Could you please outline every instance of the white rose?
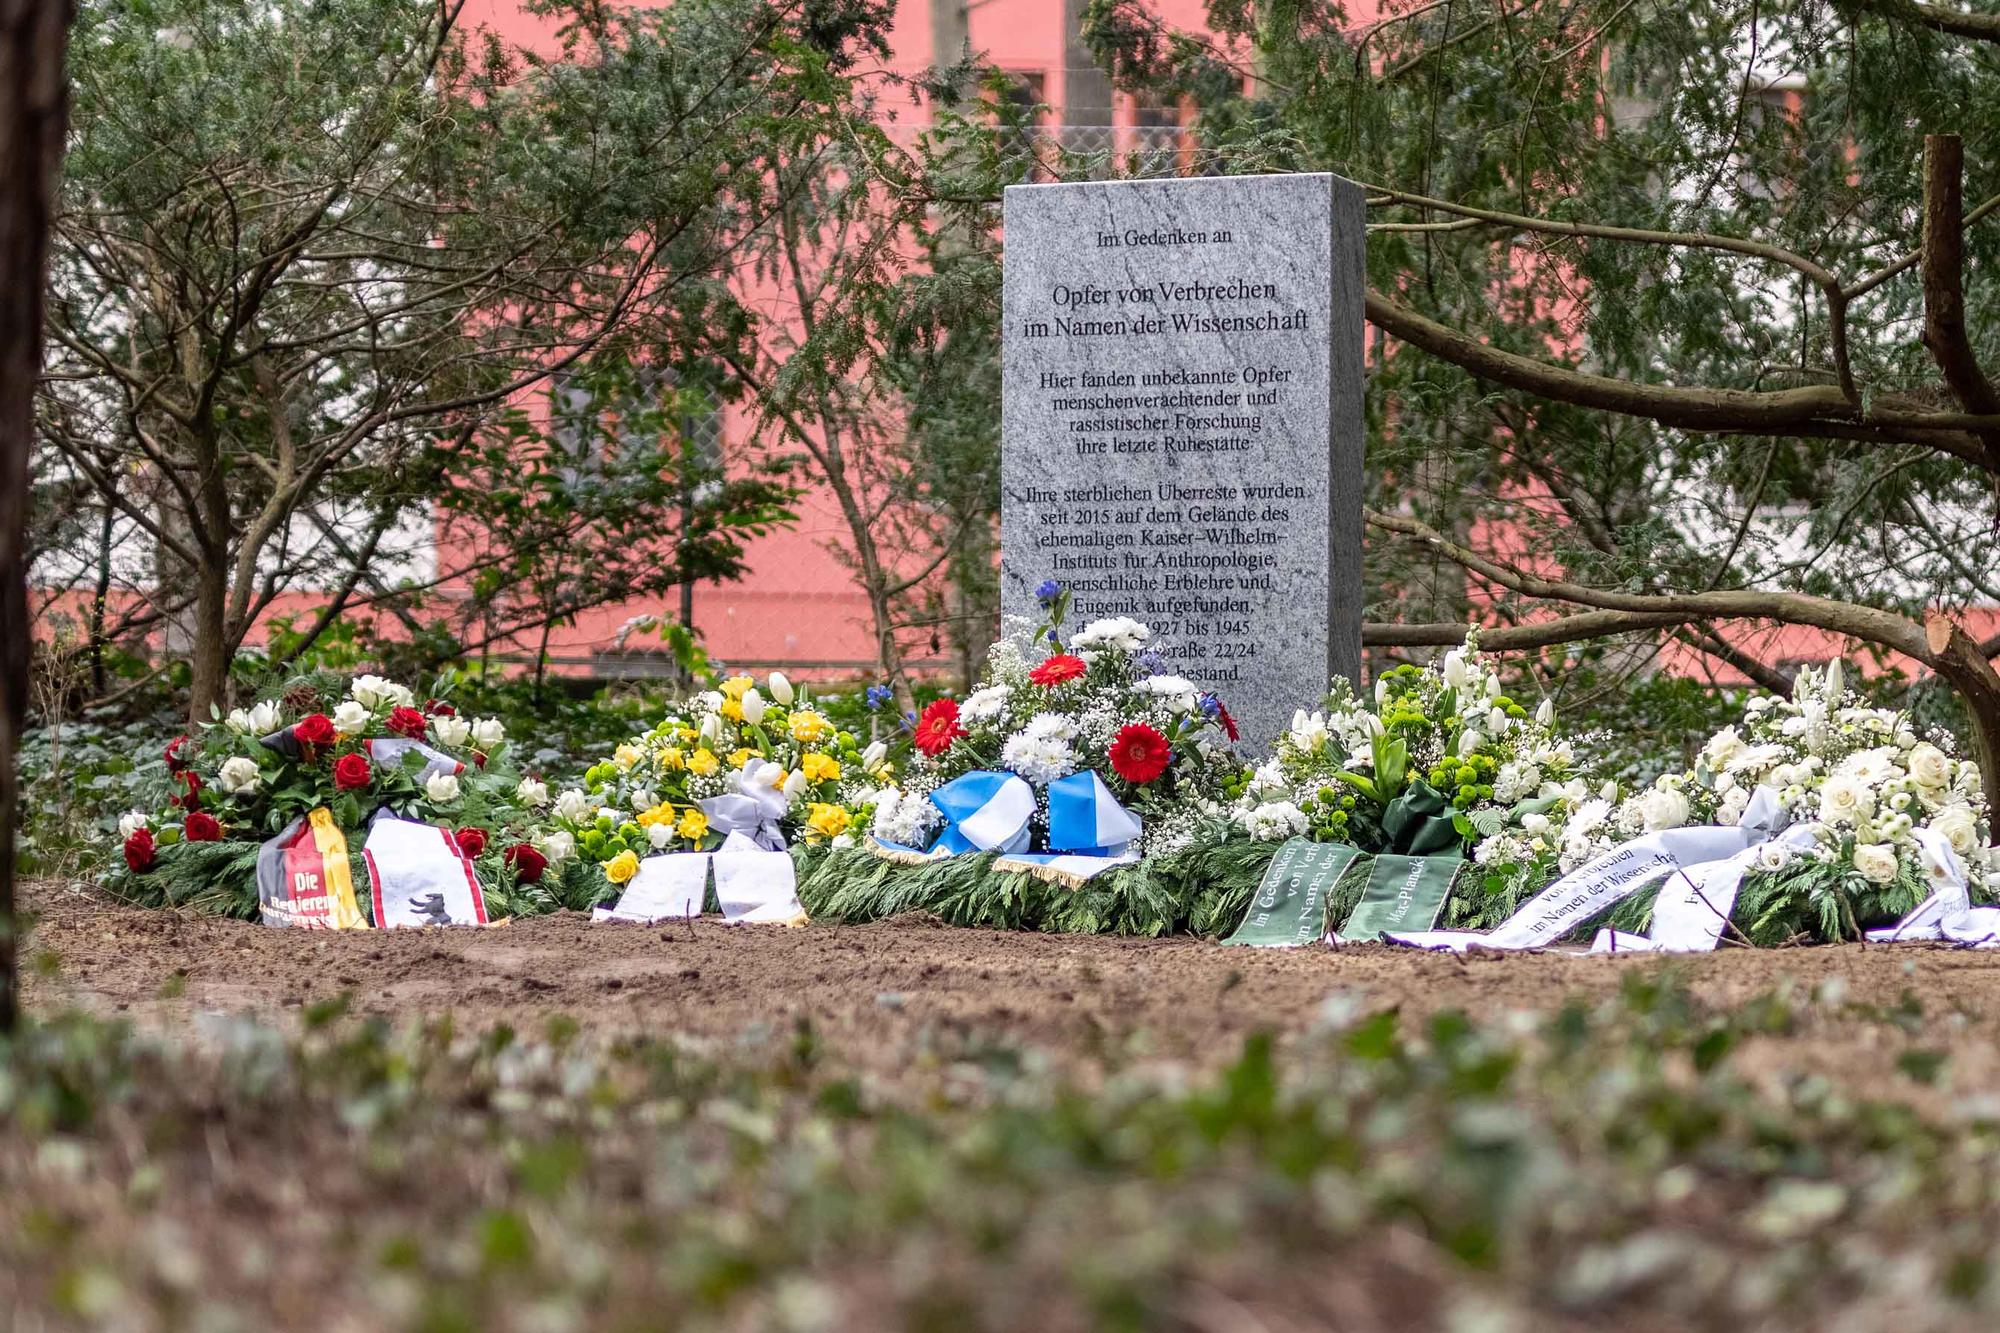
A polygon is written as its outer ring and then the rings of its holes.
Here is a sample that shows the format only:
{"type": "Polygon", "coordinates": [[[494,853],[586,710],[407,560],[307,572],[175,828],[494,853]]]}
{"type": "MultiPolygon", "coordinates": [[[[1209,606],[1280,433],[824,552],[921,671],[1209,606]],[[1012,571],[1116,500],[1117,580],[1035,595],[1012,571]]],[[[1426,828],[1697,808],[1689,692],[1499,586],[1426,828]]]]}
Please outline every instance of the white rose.
{"type": "Polygon", "coordinates": [[[1736,728],[1730,725],[1714,735],[1703,749],[1703,756],[1711,770],[1719,769],[1727,763],[1743,746],[1736,728]]]}
{"type": "Polygon", "coordinates": [[[1952,761],[1935,745],[1925,742],[1917,745],[1910,750],[1904,763],[1912,779],[1922,787],[1933,788],[1944,788],[1950,781],[1952,773],[1952,761]]]}
{"type": "Polygon", "coordinates": [[[438,741],[449,748],[457,748],[463,746],[471,736],[471,726],[465,719],[455,716],[438,716],[430,720],[431,731],[438,741]]]}
{"type": "Polygon", "coordinates": [[[254,791],[260,783],[261,777],[259,766],[255,760],[244,756],[235,756],[224,762],[219,771],[218,785],[223,791],[233,794],[241,794],[254,791]]]}
{"type": "Polygon", "coordinates": [[[1725,826],[1738,826],[1746,809],[1751,795],[1749,789],[1738,786],[1726,794],[1718,806],[1716,814],[1716,823],[1725,826]]]}
{"type": "Polygon", "coordinates": [[[767,702],[754,687],[746,690],[740,701],[743,719],[748,724],[755,725],[761,722],[767,710],[767,702]]]}
{"type": "Polygon", "coordinates": [[[1783,843],[1773,841],[1762,844],[1758,849],[1756,859],[1757,869],[1767,873],[1775,873],[1787,868],[1792,858],[1792,849],[1783,843]]]}
{"type": "Polygon", "coordinates": [[[790,707],[794,701],[796,696],[793,686],[786,675],[781,672],[774,671],[768,676],[767,684],[771,698],[782,706],[790,707]]]}
{"type": "Polygon", "coordinates": [[[555,830],[547,833],[534,844],[544,855],[552,866],[559,864],[574,855],[575,843],[574,836],[564,830],[555,830]]]}
{"type": "Polygon", "coordinates": [[[274,701],[265,701],[254,705],[248,712],[248,733],[261,736],[272,733],[279,727],[282,715],[279,705],[274,701]]]}
{"type": "Polygon", "coordinates": [[[1522,817],[1521,824],[1524,831],[1533,836],[1539,836],[1547,833],[1550,827],[1550,821],[1546,815],[1538,813],[1532,813],[1522,817]]]}
{"type": "Polygon", "coordinates": [[[121,838],[129,838],[135,831],[150,827],[150,819],[145,813],[135,810],[124,815],[119,822],[118,829],[121,838]]]}
{"type": "Polygon", "coordinates": [[[1945,839],[1955,852],[1963,856],[1970,856],[1977,848],[1979,841],[1977,817],[1969,806],[1962,804],[1952,804],[1940,811],[1928,821],[1928,827],[1945,839]]]}
{"type": "Polygon", "coordinates": [[[1820,790],[1819,817],[1822,821],[1857,823],[1874,808],[1874,794],[1860,781],[1852,777],[1836,774],[1825,781],[1820,790]]]}
{"type": "Polygon", "coordinates": [[[674,825],[665,821],[658,821],[649,826],[647,832],[650,845],[656,850],[665,850],[676,836],[674,825]]]}
{"type": "Polygon", "coordinates": [[[644,787],[639,787],[631,790],[630,797],[633,811],[641,811],[651,809],[660,803],[657,793],[652,789],[644,787]]]}
{"type": "Polygon", "coordinates": [[[470,729],[471,740],[481,749],[490,751],[503,743],[506,737],[505,725],[497,718],[487,717],[474,722],[470,729]]]}
{"type": "Polygon", "coordinates": [[[1680,827],[1686,823],[1689,816],[1689,808],[1686,796],[1682,792],[1665,787],[1655,786],[1639,798],[1639,813],[1645,829],[1650,832],[1680,827]]]}
{"type": "Polygon", "coordinates": [[[536,808],[546,805],[549,801],[549,791],[546,783],[531,777],[524,777],[517,787],[517,798],[525,805],[536,808]]]}
{"type": "Polygon", "coordinates": [[[408,688],[390,681],[378,675],[362,675],[353,680],[350,689],[351,697],[371,711],[387,707],[408,706],[414,702],[414,696],[408,688]]]}
{"type": "Polygon", "coordinates": [[[434,772],[426,780],[426,792],[430,801],[436,804],[448,804],[457,800],[460,793],[459,779],[454,774],[442,772],[434,772]]]}
{"type": "Polygon", "coordinates": [[[358,734],[366,728],[371,719],[370,709],[357,701],[349,700],[340,703],[333,712],[332,719],[337,730],[347,734],[358,734]]]}
{"type": "Polygon", "coordinates": [[[1853,863],[1857,871],[1866,879],[1873,883],[1886,884],[1895,879],[1898,872],[1898,861],[1894,849],[1885,843],[1858,844],[1853,851],[1853,863]]]}
{"type": "Polygon", "coordinates": [[[576,788],[569,788],[562,791],[555,802],[558,815],[573,822],[580,822],[588,818],[592,812],[592,805],[586,793],[576,788]]]}

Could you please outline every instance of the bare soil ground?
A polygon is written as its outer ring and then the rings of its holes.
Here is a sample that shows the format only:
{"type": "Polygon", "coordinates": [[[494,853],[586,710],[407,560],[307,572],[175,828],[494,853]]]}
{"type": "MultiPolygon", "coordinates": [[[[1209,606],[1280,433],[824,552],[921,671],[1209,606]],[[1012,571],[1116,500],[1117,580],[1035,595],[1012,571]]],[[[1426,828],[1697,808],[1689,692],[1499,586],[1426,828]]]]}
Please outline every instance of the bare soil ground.
{"type": "Polygon", "coordinates": [[[557,915],[481,930],[308,935],[195,914],[122,908],[85,892],[42,886],[29,899],[40,917],[27,943],[27,1005],[44,1010],[69,1004],[167,1027],[218,1012],[276,1019],[347,991],[357,1012],[396,1018],[449,1016],[474,1030],[503,1021],[529,1033],[561,1014],[598,1033],[675,1034],[708,1040],[763,1039],[809,1021],[821,1039],[857,1065],[899,1060],[928,1032],[1003,1041],[1084,1065],[1160,1059],[1209,1066],[1234,1059],[1249,1033],[1268,1029],[1283,1039],[1310,1030],[1332,996],[1345,1008],[1397,1009],[1409,1020],[1456,1008],[1483,1020],[1605,997],[1624,985],[1672,971],[1705,1003],[1728,1009],[1778,987],[1837,1001],[1792,1036],[1770,1039],[1759,1063],[1774,1073],[1828,1073],[1850,1093],[1910,1096],[1914,1085],[1896,1077],[1884,1045],[1901,1035],[1880,1016],[1914,1001],[1923,1007],[1926,1044],[1950,1053],[1954,1095],[2000,1090],[2000,1064],[1990,1020],[2000,1015],[2000,954],[1916,945],[1725,951],[1697,958],[1585,957],[1559,953],[1458,958],[1371,946],[1256,951],[1187,938],[1141,940],[952,929],[918,916],[865,926],[727,928],[712,920],[655,929],[557,915]]]}

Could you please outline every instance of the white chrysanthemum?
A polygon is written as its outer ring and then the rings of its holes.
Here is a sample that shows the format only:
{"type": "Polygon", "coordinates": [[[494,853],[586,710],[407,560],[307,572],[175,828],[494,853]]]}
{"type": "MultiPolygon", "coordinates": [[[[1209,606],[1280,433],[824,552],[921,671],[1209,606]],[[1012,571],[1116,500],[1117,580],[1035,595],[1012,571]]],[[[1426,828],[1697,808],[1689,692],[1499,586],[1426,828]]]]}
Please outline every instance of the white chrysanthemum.
{"type": "Polygon", "coordinates": [[[1147,625],[1128,617],[1114,617],[1096,620],[1089,623],[1070,640],[1070,650],[1081,657],[1095,651],[1110,650],[1137,653],[1151,637],[1152,631],[1147,625]]]}
{"type": "Polygon", "coordinates": [[[1303,811],[1289,800],[1259,804],[1242,817],[1242,824],[1254,839],[1262,841],[1277,841],[1303,834],[1310,823],[1303,811]]]}
{"type": "Polygon", "coordinates": [[[872,832],[879,840],[915,847],[927,846],[932,831],[942,822],[942,815],[924,795],[885,789],[876,803],[872,832]]]}
{"type": "Polygon", "coordinates": [[[1052,739],[1068,741],[1074,739],[1078,732],[1078,724],[1066,715],[1050,712],[1042,712],[1033,716],[1022,729],[1019,735],[1044,740],[1052,739]]]}
{"type": "Polygon", "coordinates": [[[1161,699],[1173,712],[1186,713],[1195,708],[1199,700],[1199,689],[1190,681],[1177,675],[1156,675],[1139,681],[1134,685],[1135,692],[1161,699]]]}
{"type": "Polygon", "coordinates": [[[1009,691],[1005,685],[991,685],[975,691],[964,700],[960,707],[960,719],[969,725],[1002,720],[1007,710],[1009,691]]]}
{"type": "Polygon", "coordinates": [[[1077,756],[1067,741],[1055,736],[1034,735],[1024,731],[1008,739],[1002,750],[1002,762],[1005,767],[1031,783],[1044,786],[1075,771],[1077,767],[1077,756]]]}

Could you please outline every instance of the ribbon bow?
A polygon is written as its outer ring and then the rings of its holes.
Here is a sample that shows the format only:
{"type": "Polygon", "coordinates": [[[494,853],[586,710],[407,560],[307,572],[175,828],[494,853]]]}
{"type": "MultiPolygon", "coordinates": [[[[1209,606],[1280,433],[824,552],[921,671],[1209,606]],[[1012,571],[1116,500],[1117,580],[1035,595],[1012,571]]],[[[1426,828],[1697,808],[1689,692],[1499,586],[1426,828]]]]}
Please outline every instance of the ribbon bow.
{"type": "Polygon", "coordinates": [[[1140,820],[1118,803],[1096,772],[1087,769],[1049,783],[1049,849],[1076,855],[1123,857],[1144,829],[1140,820]]]}
{"type": "Polygon", "coordinates": [[[1029,823],[1036,806],[1033,790],[1022,778],[1005,772],[985,770],[970,772],[930,792],[929,799],[945,817],[947,823],[932,846],[932,853],[959,853],[977,851],[1023,852],[1029,847],[1029,823]]]}
{"type": "Polygon", "coordinates": [[[784,850],[786,842],[780,823],[789,809],[789,800],[781,788],[785,772],[781,766],[761,759],[752,759],[732,780],[734,791],[696,802],[708,819],[711,831],[725,835],[740,834],[752,839],[760,849],[784,850]]]}
{"type": "Polygon", "coordinates": [[[1964,863],[1944,838],[1933,829],[1915,829],[1912,834],[1920,849],[1920,861],[1934,890],[1895,927],[1868,931],[1865,936],[1870,942],[1944,941],[1970,947],[2000,947],[2000,908],[1971,906],[1964,863]]]}

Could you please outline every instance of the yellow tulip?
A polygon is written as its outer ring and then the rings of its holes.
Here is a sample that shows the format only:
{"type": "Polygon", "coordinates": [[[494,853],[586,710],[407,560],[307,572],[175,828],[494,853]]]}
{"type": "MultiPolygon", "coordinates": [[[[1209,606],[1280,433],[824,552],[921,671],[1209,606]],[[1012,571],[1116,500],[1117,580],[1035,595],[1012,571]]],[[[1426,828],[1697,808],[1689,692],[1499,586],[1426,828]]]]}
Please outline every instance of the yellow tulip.
{"type": "Polygon", "coordinates": [[[747,675],[732,678],[724,682],[721,687],[721,692],[727,700],[740,701],[746,691],[754,685],[754,679],[747,675]]]}
{"type": "Polygon", "coordinates": [[[600,863],[608,880],[615,884],[624,884],[635,876],[639,868],[639,859],[635,853],[629,850],[624,850],[608,861],[600,863]]]}

